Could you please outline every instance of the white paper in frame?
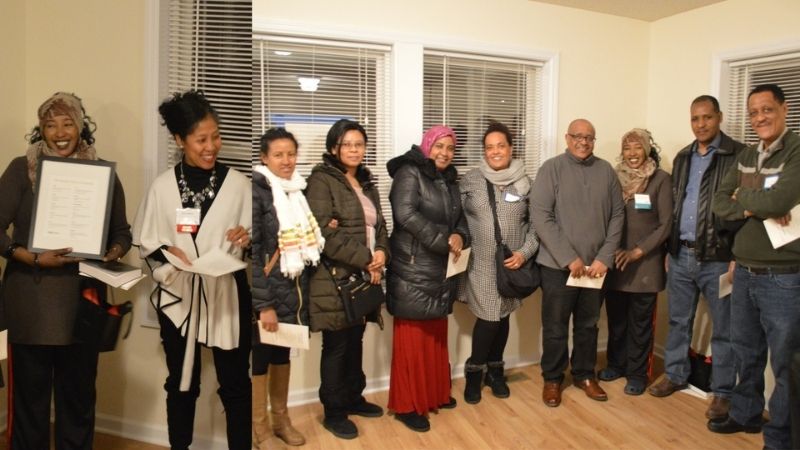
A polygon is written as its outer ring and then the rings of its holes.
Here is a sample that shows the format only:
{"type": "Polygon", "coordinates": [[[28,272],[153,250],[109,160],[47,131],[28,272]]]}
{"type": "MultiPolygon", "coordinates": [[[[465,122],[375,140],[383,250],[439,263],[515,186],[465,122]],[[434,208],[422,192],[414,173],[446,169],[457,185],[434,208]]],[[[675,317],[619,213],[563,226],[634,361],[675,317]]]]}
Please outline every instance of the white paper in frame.
{"type": "Polygon", "coordinates": [[[35,252],[71,247],[73,251],[67,255],[91,259],[101,259],[104,255],[109,224],[115,177],[115,163],[106,161],[83,160],[55,157],[41,157],[38,167],[28,248],[35,252]]]}

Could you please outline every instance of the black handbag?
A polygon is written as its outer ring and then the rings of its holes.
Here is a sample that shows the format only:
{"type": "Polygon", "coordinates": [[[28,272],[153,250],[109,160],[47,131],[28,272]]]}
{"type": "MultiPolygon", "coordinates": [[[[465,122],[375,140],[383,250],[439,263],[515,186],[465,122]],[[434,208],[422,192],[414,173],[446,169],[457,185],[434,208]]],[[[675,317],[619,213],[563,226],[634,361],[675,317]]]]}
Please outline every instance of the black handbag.
{"type": "Polygon", "coordinates": [[[343,280],[338,280],[334,277],[335,271],[323,258],[323,263],[327,272],[333,281],[338,291],[340,299],[342,301],[347,322],[351,324],[360,323],[364,323],[367,316],[376,312],[385,301],[385,294],[380,284],[375,285],[369,282],[361,272],[353,273],[350,277],[343,280]]]}
{"type": "MultiPolygon", "coordinates": [[[[81,293],[73,330],[73,338],[77,341],[93,346],[100,352],[113,351],[116,347],[123,321],[132,312],[133,306],[130,300],[118,305],[109,304],[106,299],[105,291],[107,287],[104,283],[91,279],[82,280],[81,293]]],[[[132,318],[128,323],[123,339],[127,337],[131,330],[132,318]]]]}
{"type": "Polygon", "coordinates": [[[690,372],[688,379],[689,384],[690,384],[705,392],[711,392],[712,363],[712,356],[708,356],[701,354],[699,354],[690,348],[689,350],[690,372]]]}
{"type": "Polygon", "coordinates": [[[534,258],[530,258],[519,268],[515,270],[505,267],[504,263],[505,259],[511,257],[513,253],[502,241],[499,222],[497,216],[494,191],[494,187],[489,180],[486,180],[488,195],[494,222],[494,230],[496,245],[496,251],[495,258],[497,281],[497,288],[500,295],[507,298],[524,298],[532,294],[540,285],[540,274],[538,265],[535,263],[534,258]]]}

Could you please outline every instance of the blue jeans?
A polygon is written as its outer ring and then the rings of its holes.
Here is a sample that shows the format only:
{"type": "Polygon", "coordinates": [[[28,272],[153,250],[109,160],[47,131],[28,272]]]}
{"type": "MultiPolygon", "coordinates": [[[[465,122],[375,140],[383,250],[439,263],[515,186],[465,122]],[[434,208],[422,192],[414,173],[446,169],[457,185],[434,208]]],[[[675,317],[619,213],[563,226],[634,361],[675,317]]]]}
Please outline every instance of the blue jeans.
{"type": "Polygon", "coordinates": [[[789,411],[789,392],[790,362],[792,354],[800,348],[800,273],[756,275],[737,265],[734,277],[731,314],[733,350],[739,367],[739,382],[734,389],[731,400],[730,417],[740,424],[753,425],[760,424],[765,401],[764,396],[764,373],[769,349],[770,362],[775,379],[775,388],[769,400],[770,420],[763,428],[765,446],[771,448],[792,448],[789,411]]]}
{"type": "Polygon", "coordinates": [[[712,320],[712,335],[711,339],[712,359],[712,372],[711,389],[714,394],[729,399],[736,381],[735,359],[733,355],[730,337],[730,303],[729,296],[720,299],[718,293],[719,277],[728,270],[728,262],[701,262],[696,259],[694,250],[681,246],[677,257],[669,255],[669,267],[667,283],[669,326],[665,352],[665,371],[667,376],[673,383],[680,384],[686,383],[690,374],[690,363],[688,357],[688,352],[692,339],[693,325],[699,296],[701,292],[707,301],[712,320]]]}

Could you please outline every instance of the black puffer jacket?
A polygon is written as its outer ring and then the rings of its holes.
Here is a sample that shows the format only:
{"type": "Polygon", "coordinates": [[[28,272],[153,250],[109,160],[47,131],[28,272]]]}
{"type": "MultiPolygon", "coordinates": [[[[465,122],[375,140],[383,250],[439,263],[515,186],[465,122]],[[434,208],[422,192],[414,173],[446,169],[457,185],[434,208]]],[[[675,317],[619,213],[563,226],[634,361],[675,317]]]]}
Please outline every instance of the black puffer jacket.
{"type": "MultiPolygon", "coordinates": [[[[712,160],[701,180],[696,231],[695,256],[700,261],[730,261],[733,257],[731,250],[735,233],[745,221],[733,222],[723,220],[712,213],[712,200],[727,170],[736,165],[737,155],[746,146],[722,133],[719,147],[712,156],[712,160]]],[[[694,142],[678,152],[673,162],[672,180],[673,196],[673,218],[672,231],[667,243],[670,254],[676,257],[680,246],[680,223],[689,175],[689,168],[694,142]]]]}
{"type": "Polygon", "coordinates": [[[394,178],[390,194],[394,221],[394,228],[390,240],[393,257],[387,276],[387,306],[390,313],[399,318],[421,320],[445,317],[451,312],[456,293],[456,277],[445,279],[449,248],[448,239],[451,234],[457,233],[462,236],[465,249],[468,245],[468,234],[466,222],[462,210],[456,170],[452,165],[441,173],[436,169],[433,161],[425,157],[417,145],[407,152],[387,162],[388,174],[394,178]]]}
{"type": "MultiPolygon", "coordinates": [[[[345,177],[343,165],[327,152],[323,157],[323,163],[316,165],[307,180],[306,197],[310,208],[321,228],[322,234],[326,241],[323,254],[332,265],[337,280],[344,280],[354,273],[365,269],[372,258],[367,242],[364,212],[356,193],[345,177]],[[331,219],[336,219],[339,224],[335,229],[327,226],[331,219]]],[[[312,331],[343,329],[355,325],[347,322],[342,303],[335,285],[324,265],[319,264],[311,277],[309,310],[310,314],[310,326],[312,331]]],[[[362,188],[362,193],[371,200],[377,211],[377,221],[375,237],[375,250],[385,251],[387,265],[390,260],[390,254],[387,227],[381,211],[378,191],[370,172],[365,166],[361,165],[357,170],[356,177],[362,188]]],[[[377,316],[367,318],[371,320],[380,320],[377,316]]]]}
{"type": "Polygon", "coordinates": [[[256,313],[270,307],[274,308],[280,322],[308,324],[308,268],[296,279],[289,279],[281,274],[279,257],[269,275],[265,276],[263,269],[278,248],[277,239],[279,228],[279,223],[273,203],[272,190],[265,176],[254,171],[252,175],[253,193],[253,228],[252,251],[253,258],[252,297],[253,307],[256,313]]]}

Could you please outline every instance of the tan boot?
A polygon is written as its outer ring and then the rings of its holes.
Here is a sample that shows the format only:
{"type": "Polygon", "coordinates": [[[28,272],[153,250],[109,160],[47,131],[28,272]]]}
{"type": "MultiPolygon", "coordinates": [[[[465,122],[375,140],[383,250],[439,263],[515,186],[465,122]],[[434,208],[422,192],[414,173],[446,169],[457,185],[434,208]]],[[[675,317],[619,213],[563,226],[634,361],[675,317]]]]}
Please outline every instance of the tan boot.
{"type": "Polygon", "coordinates": [[[283,364],[281,365],[270,365],[268,370],[270,375],[269,382],[269,400],[270,398],[272,428],[275,435],[280,438],[289,445],[297,446],[305,444],[305,439],[303,435],[292,426],[287,409],[290,368],[290,364],[283,364]]]}
{"type": "Polygon", "coordinates": [[[252,418],[253,448],[261,450],[267,449],[266,444],[271,436],[267,414],[267,394],[268,374],[263,375],[257,375],[252,377],[252,418]]]}

